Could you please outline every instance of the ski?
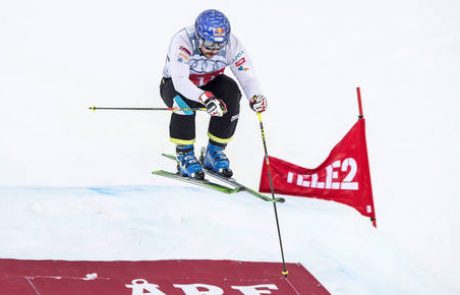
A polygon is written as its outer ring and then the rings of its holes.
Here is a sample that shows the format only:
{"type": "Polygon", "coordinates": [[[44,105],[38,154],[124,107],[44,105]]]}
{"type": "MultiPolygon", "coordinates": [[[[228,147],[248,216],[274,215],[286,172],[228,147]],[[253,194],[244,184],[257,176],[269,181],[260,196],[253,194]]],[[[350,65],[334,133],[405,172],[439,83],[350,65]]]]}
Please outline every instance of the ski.
{"type": "Polygon", "coordinates": [[[277,197],[274,199],[264,195],[244,185],[232,178],[227,178],[211,170],[204,168],[203,169],[205,170],[205,174],[213,177],[225,183],[235,186],[235,187],[240,189],[240,191],[245,191],[254,196],[268,202],[275,202],[284,203],[286,199],[279,197],[277,197]]]}
{"type": "MultiPolygon", "coordinates": [[[[245,191],[254,196],[262,200],[269,202],[275,202],[284,203],[285,199],[281,197],[271,198],[260,193],[242,184],[233,178],[228,178],[221,175],[211,170],[209,170],[203,167],[204,170],[206,175],[209,175],[214,178],[225,183],[230,185],[234,187],[235,191],[233,192],[245,191]]],[[[176,161],[176,157],[175,156],[170,154],[162,153],[162,157],[163,156],[169,159],[176,161]]],[[[201,154],[200,159],[204,158],[201,154]]],[[[203,154],[203,149],[202,152],[203,154]]]]}
{"type": "Polygon", "coordinates": [[[204,187],[212,189],[223,193],[230,194],[237,192],[241,189],[238,188],[232,188],[221,185],[210,181],[205,179],[203,180],[194,179],[187,177],[182,176],[175,173],[170,172],[162,170],[155,170],[157,171],[152,171],[152,174],[174,179],[204,187]]]}

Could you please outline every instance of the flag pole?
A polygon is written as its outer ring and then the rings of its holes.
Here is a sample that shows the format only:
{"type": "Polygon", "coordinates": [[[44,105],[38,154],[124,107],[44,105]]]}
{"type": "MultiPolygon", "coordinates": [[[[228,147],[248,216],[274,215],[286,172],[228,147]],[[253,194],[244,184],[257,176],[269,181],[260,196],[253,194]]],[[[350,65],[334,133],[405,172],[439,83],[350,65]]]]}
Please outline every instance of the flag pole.
{"type": "Polygon", "coordinates": [[[356,86],[357,96],[358,102],[359,114],[358,118],[360,119],[364,118],[362,104],[361,95],[361,91],[359,85],[357,88],[356,86]]]}
{"type": "MultiPolygon", "coordinates": [[[[358,116],[359,120],[363,119],[364,121],[364,116],[363,112],[362,101],[361,90],[359,86],[357,87],[356,88],[358,104],[359,114],[358,116]]],[[[373,217],[370,217],[372,224],[375,228],[377,228],[377,224],[375,214],[375,207],[373,203],[373,197],[371,198],[372,202],[372,207],[374,211],[373,213],[373,217]]],[[[365,142],[366,147],[365,148],[366,152],[366,156],[368,163],[369,161],[367,151],[367,143],[365,142]]],[[[372,193],[372,186],[370,183],[371,187],[371,195],[372,193]]],[[[370,168],[369,170],[369,175],[370,173],[370,168]]],[[[371,181],[371,179],[368,180],[371,181]]]]}

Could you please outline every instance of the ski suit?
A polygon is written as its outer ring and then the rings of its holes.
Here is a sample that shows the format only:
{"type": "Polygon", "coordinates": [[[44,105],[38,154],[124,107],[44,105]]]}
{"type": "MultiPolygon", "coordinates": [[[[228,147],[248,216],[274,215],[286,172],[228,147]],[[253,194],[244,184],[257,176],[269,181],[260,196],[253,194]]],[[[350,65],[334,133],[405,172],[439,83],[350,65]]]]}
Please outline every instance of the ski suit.
{"type": "MultiPolygon", "coordinates": [[[[209,123],[208,134],[210,140],[221,145],[225,145],[231,140],[237,125],[239,113],[239,106],[241,95],[238,85],[232,78],[224,74],[225,69],[228,65],[237,79],[244,93],[248,100],[254,96],[260,94],[259,83],[255,75],[251,61],[241,43],[232,33],[227,44],[214,57],[208,58],[201,54],[194,26],[189,26],[176,33],[171,40],[160,86],[160,93],[163,100],[168,107],[190,108],[204,107],[198,97],[205,91],[210,91],[218,98],[222,99],[227,107],[227,112],[223,117],[212,116],[209,123]]],[[[193,144],[195,140],[195,111],[176,111],[171,114],[170,127],[170,137],[172,142],[178,144],[193,144]]]]}

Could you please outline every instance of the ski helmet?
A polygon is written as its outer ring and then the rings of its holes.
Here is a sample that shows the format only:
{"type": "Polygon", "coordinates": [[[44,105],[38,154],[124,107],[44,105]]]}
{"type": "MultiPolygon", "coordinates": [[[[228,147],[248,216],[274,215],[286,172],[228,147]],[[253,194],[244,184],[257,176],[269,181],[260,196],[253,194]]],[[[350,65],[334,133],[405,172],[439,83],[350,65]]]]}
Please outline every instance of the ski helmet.
{"type": "Polygon", "coordinates": [[[223,13],[217,10],[213,9],[209,9],[202,12],[197,18],[195,22],[195,27],[197,36],[201,43],[202,42],[220,44],[226,44],[229,38],[231,29],[229,20],[223,13]]]}

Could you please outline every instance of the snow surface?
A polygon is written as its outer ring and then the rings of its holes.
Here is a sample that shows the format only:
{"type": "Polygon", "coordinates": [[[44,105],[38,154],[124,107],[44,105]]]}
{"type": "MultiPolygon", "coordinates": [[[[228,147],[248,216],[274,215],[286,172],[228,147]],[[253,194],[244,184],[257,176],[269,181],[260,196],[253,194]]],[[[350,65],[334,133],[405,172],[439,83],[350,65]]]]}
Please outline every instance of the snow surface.
{"type": "MultiPolygon", "coordinates": [[[[269,106],[264,118],[270,154],[306,167],[318,166],[355,121],[357,112],[355,86],[362,86],[374,196],[379,229],[375,230],[351,208],[328,202],[295,199],[282,207],[282,223],[302,225],[306,235],[292,234],[297,227],[283,225],[288,261],[299,260],[333,291],[349,294],[383,292],[392,273],[399,273],[408,283],[394,286],[415,295],[432,279],[448,287],[448,294],[460,294],[460,235],[460,193],[458,183],[460,176],[460,33],[460,2],[452,0],[363,1],[233,1],[226,3],[211,1],[150,1],[66,0],[22,1],[2,0],[0,4],[0,196],[1,208],[0,257],[15,257],[123,259],[162,245],[151,232],[175,236],[153,257],[192,258],[200,252],[201,241],[187,242],[198,249],[184,249],[181,242],[199,230],[201,211],[210,220],[236,206],[252,206],[237,208],[232,216],[228,238],[220,227],[210,234],[213,239],[245,244],[232,235],[249,237],[245,249],[224,243],[208,253],[220,258],[263,259],[277,261],[276,243],[268,242],[267,250],[245,251],[260,243],[258,235],[245,235],[237,221],[250,217],[245,214],[262,207],[270,214],[265,205],[239,196],[230,200],[176,184],[149,174],[152,169],[173,169],[171,162],[161,157],[161,152],[174,150],[168,139],[169,114],[159,112],[89,112],[88,106],[162,106],[158,86],[170,36],[184,26],[190,24],[201,10],[211,7],[221,9],[229,16],[235,32],[245,44],[254,60],[269,106]],[[182,198],[195,200],[170,210],[157,210],[157,203],[150,206],[152,190],[164,201],[182,198]],[[113,239],[117,246],[101,251],[102,245],[113,239]],[[94,234],[86,236],[90,244],[81,238],[81,228],[94,234]],[[109,189],[100,191],[88,190],[89,186],[109,189]],[[371,276],[379,268],[385,276],[371,276]],[[297,216],[296,222],[289,222],[290,216],[297,216]]],[[[263,152],[256,118],[243,101],[237,134],[227,149],[238,178],[243,182],[257,188],[263,152]]],[[[206,114],[197,117],[197,145],[206,144],[206,114]]],[[[264,224],[273,235],[273,215],[264,224]]]]}
{"type": "MultiPolygon", "coordinates": [[[[0,244],[0,253],[5,257],[29,259],[107,260],[154,260],[183,258],[196,259],[230,259],[250,261],[280,261],[281,257],[272,205],[243,192],[232,196],[202,188],[178,185],[176,181],[167,181],[168,185],[143,186],[71,188],[1,188],[0,208],[8,208],[0,218],[1,240],[9,242],[0,244]]],[[[300,198],[288,197],[287,203],[278,205],[285,254],[288,262],[300,262],[322,282],[332,294],[448,294],[449,290],[434,280],[405,255],[404,251],[390,242],[352,209],[332,202],[326,206],[322,201],[300,198]]]]}

